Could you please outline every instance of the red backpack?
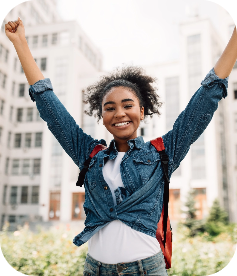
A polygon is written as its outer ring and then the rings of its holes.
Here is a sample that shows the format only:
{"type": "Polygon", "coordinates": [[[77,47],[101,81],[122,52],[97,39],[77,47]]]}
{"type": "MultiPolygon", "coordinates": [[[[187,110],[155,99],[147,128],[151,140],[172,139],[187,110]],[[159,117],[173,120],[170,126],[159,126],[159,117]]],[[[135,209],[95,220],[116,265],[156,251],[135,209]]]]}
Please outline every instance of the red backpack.
{"type": "MultiPolygon", "coordinates": [[[[169,187],[168,168],[168,160],[169,162],[168,156],[165,151],[163,140],[161,137],[155,139],[150,141],[151,143],[156,149],[160,153],[161,163],[163,169],[165,184],[164,188],[163,203],[163,207],[160,219],[157,225],[156,235],[156,239],[157,239],[159,243],[164,256],[165,261],[166,265],[166,269],[171,268],[172,246],[172,230],[168,214],[169,191],[169,187]]],[[[80,171],[76,185],[77,186],[83,186],[84,182],[85,175],[88,170],[89,165],[92,158],[100,151],[106,149],[105,145],[99,144],[95,146],[88,159],[85,161],[83,169],[80,171]]]]}

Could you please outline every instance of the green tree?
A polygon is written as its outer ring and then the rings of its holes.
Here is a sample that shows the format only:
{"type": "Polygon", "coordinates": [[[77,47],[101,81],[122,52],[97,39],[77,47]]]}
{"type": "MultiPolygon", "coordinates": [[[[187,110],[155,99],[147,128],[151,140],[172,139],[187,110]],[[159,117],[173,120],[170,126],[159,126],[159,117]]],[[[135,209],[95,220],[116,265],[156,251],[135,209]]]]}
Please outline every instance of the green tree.
{"type": "Polygon", "coordinates": [[[228,215],[224,209],[222,209],[218,200],[219,199],[214,200],[214,201],[209,213],[205,226],[206,232],[207,232],[212,236],[216,236],[225,231],[226,231],[226,225],[228,225],[228,215]]]}
{"type": "Polygon", "coordinates": [[[187,210],[183,212],[187,215],[183,224],[189,229],[189,236],[192,237],[193,237],[199,233],[197,232],[204,232],[205,228],[204,229],[204,224],[202,220],[197,220],[196,211],[198,210],[195,206],[195,190],[191,189],[190,190],[188,194],[187,199],[185,205],[187,209],[187,210]]]}

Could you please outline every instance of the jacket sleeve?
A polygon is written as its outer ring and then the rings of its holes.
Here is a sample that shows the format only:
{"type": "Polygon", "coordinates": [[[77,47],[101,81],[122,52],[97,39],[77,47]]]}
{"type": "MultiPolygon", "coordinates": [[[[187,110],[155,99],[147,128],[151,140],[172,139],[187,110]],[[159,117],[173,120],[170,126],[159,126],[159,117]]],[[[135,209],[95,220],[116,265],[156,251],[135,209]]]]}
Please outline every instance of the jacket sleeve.
{"type": "Polygon", "coordinates": [[[204,131],[210,122],[218,106],[218,102],[223,98],[227,97],[228,77],[225,79],[221,79],[215,74],[214,67],[206,76],[204,80],[201,82],[201,86],[192,97],[184,111],[182,111],[176,120],[171,131],[162,136],[164,142],[165,148],[170,160],[169,164],[171,165],[169,171],[169,177],[176,170],[186,155],[192,143],[194,143],[204,131]]]}
{"type": "Polygon", "coordinates": [[[82,129],[77,125],[74,119],[60,101],[53,91],[51,82],[49,78],[44,78],[46,79],[41,80],[30,86],[29,93],[31,100],[36,102],[36,105],[41,117],[47,124],[48,128],[52,133],[66,152],[72,159],[81,170],[85,161],[89,156],[95,145],[100,144],[106,145],[105,140],[94,140],[91,136],[84,133],[82,129]]]}

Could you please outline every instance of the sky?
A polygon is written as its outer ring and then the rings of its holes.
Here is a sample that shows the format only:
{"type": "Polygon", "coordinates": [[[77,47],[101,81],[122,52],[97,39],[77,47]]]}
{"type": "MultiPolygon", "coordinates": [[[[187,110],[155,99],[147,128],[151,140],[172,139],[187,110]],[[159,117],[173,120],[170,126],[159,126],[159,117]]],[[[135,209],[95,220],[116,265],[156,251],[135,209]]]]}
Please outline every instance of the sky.
{"type": "Polygon", "coordinates": [[[118,0],[120,1],[112,0],[58,0],[58,10],[64,20],[70,20],[75,19],[103,54],[103,69],[110,70],[122,64],[135,65],[149,65],[179,58],[179,34],[178,23],[183,20],[187,15],[189,10],[196,9],[203,17],[210,17],[218,29],[218,22],[215,14],[218,4],[204,0],[175,0],[118,0]]]}

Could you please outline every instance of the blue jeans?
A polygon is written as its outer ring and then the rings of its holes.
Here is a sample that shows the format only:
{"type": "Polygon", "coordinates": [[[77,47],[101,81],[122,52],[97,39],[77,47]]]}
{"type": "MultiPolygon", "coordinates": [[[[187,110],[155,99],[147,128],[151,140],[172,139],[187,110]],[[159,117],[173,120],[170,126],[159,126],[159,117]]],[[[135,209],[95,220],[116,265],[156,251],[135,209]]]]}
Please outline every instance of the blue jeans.
{"type": "Polygon", "coordinates": [[[105,276],[112,275],[110,276],[131,275],[136,276],[141,275],[145,276],[147,275],[164,276],[168,276],[165,266],[164,256],[161,250],[160,252],[150,257],[140,260],[132,262],[125,263],[111,264],[106,264],[93,259],[87,252],[87,256],[85,262],[83,276],[105,276]]]}

